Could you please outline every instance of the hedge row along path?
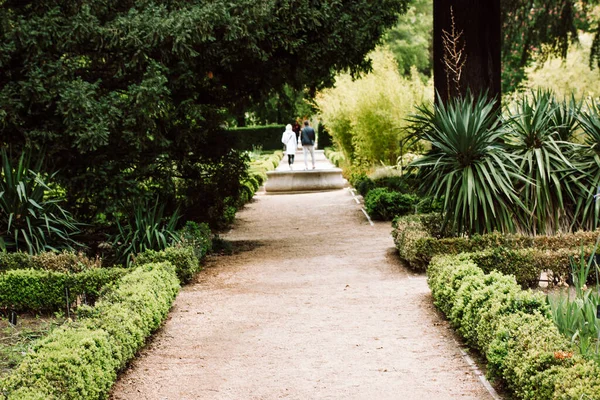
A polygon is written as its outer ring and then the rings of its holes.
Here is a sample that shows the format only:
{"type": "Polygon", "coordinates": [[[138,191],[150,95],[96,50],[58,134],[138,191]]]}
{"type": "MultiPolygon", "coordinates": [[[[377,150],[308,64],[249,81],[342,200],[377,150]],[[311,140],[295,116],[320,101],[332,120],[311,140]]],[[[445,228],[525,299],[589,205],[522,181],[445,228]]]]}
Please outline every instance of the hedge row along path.
{"type": "Polygon", "coordinates": [[[408,273],[396,256],[388,222],[370,226],[347,190],[330,192],[283,195],[259,195],[239,213],[234,229],[224,236],[234,244],[234,255],[213,257],[196,280],[181,291],[167,322],[114,386],[112,400],[131,399],[402,399],[488,399],[492,398],[463,359],[451,331],[434,309],[425,277],[408,273]]]}

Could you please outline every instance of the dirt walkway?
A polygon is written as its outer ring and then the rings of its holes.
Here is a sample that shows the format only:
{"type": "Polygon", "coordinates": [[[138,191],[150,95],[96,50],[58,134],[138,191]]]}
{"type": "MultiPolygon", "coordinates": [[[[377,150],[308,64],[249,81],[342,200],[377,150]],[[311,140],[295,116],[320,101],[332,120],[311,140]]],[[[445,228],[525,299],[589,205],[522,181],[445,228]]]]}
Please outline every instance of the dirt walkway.
{"type": "Polygon", "coordinates": [[[120,379],[113,390],[112,399],[323,399],[490,399],[489,395],[461,357],[450,330],[434,311],[425,278],[407,273],[394,254],[389,222],[370,226],[346,189],[332,192],[286,195],[260,195],[239,214],[234,229],[226,236],[238,250],[234,255],[212,258],[195,283],[183,289],[166,324],[120,379]]]}

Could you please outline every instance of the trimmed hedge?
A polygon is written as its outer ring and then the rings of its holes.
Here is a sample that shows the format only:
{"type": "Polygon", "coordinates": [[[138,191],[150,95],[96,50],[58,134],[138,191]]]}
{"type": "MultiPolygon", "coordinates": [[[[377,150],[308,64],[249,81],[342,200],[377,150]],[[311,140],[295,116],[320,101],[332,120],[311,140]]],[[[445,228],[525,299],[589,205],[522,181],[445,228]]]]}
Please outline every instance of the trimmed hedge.
{"type": "Polygon", "coordinates": [[[285,125],[273,124],[275,125],[258,126],[235,128],[227,130],[224,134],[227,140],[231,142],[232,147],[238,150],[251,150],[255,147],[261,146],[263,150],[280,150],[283,146],[281,142],[282,135],[285,130],[285,125]]]}
{"type": "Polygon", "coordinates": [[[101,263],[99,259],[93,260],[89,258],[82,253],[64,251],[60,253],[50,252],[46,252],[35,255],[31,255],[27,253],[19,252],[10,253],[4,252],[0,252],[0,272],[9,270],[20,269],[35,269],[62,272],[80,272],[88,269],[101,267],[101,263]]]}
{"type": "Polygon", "coordinates": [[[102,288],[126,275],[130,270],[122,268],[95,268],[78,273],[71,273],[48,271],[32,269],[19,269],[9,270],[0,274],[0,308],[10,308],[22,311],[39,311],[50,312],[65,309],[66,301],[66,288],[68,288],[70,305],[80,296],[84,294],[89,301],[93,302],[99,295],[102,288]]]}
{"type": "Polygon", "coordinates": [[[151,263],[168,262],[174,266],[177,276],[182,284],[189,282],[200,269],[200,261],[196,256],[193,248],[189,247],[181,247],[173,246],[160,251],[148,250],[137,255],[135,259],[136,264],[141,265],[151,263]]]}
{"type": "Polygon", "coordinates": [[[178,280],[173,266],[168,263],[158,263],[139,266],[119,281],[118,285],[104,295],[94,308],[82,309],[80,320],[65,324],[37,342],[14,372],[0,383],[0,391],[9,400],[37,399],[82,400],[106,398],[117,374],[144,344],[146,339],[165,319],[179,288],[178,280]]]}
{"type": "Polygon", "coordinates": [[[538,251],[534,255],[552,254],[543,258],[549,260],[554,256],[553,251],[559,251],[561,255],[570,254],[583,246],[594,246],[600,231],[585,232],[581,231],[576,233],[551,236],[540,236],[506,235],[496,233],[480,235],[475,235],[470,238],[465,237],[453,238],[443,238],[439,239],[432,237],[423,224],[418,216],[410,216],[396,219],[394,223],[393,237],[401,258],[408,262],[412,269],[424,271],[431,260],[435,255],[456,254],[467,252],[485,251],[495,248],[509,248],[514,250],[525,249],[534,249],[538,251]],[[568,251],[563,249],[574,249],[568,251]]]}
{"type": "Polygon", "coordinates": [[[513,278],[496,272],[486,274],[477,265],[469,254],[438,256],[433,259],[427,271],[428,281],[435,303],[446,316],[470,346],[480,351],[488,361],[488,375],[494,378],[501,378],[518,398],[531,400],[589,398],[600,399],[600,367],[595,363],[586,361],[576,353],[567,339],[560,334],[550,317],[544,294],[521,290],[513,278]]]}

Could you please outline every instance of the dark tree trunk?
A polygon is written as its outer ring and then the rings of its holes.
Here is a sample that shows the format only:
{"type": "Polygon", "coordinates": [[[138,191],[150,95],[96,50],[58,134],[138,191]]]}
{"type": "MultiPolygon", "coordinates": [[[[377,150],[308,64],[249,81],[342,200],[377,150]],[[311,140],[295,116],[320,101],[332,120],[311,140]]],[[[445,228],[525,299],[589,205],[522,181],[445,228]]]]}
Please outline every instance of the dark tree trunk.
{"type": "Polygon", "coordinates": [[[467,94],[468,89],[474,94],[487,92],[488,97],[500,99],[501,91],[501,17],[500,0],[434,0],[434,86],[444,102],[450,97],[467,94]],[[455,29],[455,38],[461,31],[463,32],[457,43],[459,51],[464,45],[463,58],[466,54],[466,60],[461,70],[460,80],[457,85],[453,80],[457,75],[447,71],[444,55],[448,54],[444,45],[444,31],[452,33],[452,14],[454,15],[455,29]]]}

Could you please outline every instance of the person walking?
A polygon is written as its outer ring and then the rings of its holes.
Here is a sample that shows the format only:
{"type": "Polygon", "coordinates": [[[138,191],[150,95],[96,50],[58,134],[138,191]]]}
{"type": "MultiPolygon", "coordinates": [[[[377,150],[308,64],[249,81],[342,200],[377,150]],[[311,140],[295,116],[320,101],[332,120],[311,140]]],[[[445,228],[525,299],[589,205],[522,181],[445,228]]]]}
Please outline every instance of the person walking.
{"type": "Polygon", "coordinates": [[[314,152],[315,136],[315,132],[313,128],[309,126],[309,122],[307,119],[304,123],[304,127],[301,132],[301,141],[303,148],[304,156],[304,160],[305,170],[309,169],[308,168],[308,161],[307,163],[308,154],[310,151],[312,162],[312,169],[315,169],[315,156],[314,152]]]}
{"type": "Polygon", "coordinates": [[[281,141],[285,146],[285,153],[288,157],[288,162],[290,170],[293,170],[293,166],[297,144],[297,138],[295,133],[292,129],[292,125],[287,123],[286,129],[282,135],[281,141]]]}

